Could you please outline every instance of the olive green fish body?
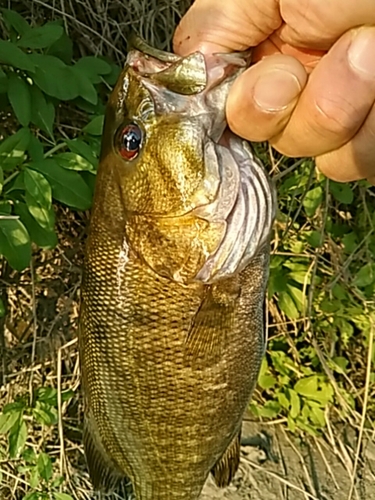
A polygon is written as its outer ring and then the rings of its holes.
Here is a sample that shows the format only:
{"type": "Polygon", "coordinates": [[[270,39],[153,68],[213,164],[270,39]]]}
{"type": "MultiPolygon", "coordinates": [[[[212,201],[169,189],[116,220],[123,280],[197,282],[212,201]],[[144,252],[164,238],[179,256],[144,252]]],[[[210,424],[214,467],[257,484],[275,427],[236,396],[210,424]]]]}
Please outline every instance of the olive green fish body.
{"type": "MultiPolygon", "coordinates": [[[[85,401],[85,447],[91,478],[96,489],[109,489],[124,477],[130,478],[137,500],[196,500],[211,470],[219,486],[228,484],[238,466],[241,421],[255,384],[265,346],[263,316],[263,304],[268,271],[268,237],[274,209],[272,190],[262,173],[256,173],[260,200],[268,206],[262,211],[255,204],[248,223],[244,221],[252,191],[253,182],[241,164],[241,142],[233,144],[232,172],[227,173],[227,152],[213,140],[216,116],[211,112],[211,142],[202,141],[202,134],[210,132],[203,119],[203,129],[198,127],[187,104],[186,74],[180,87],[168,88],[169,76],[163,76],[157,84],[140,65],[150,65],[149,59],[144,60],[133,55],[112,96],[108,109],[87,249],[80,321],[80,351],[85,401]],[[157,100],[155,87],[161,89],[163,99],[174,99],[173,93],[179,90],[173,109],[164,109],[167,104],[157,100]],[[120,144],[116,139],[117,129],[122,134],[120,144]]],[[[174,63],[164,63],[170,73],[174,63]]]]}

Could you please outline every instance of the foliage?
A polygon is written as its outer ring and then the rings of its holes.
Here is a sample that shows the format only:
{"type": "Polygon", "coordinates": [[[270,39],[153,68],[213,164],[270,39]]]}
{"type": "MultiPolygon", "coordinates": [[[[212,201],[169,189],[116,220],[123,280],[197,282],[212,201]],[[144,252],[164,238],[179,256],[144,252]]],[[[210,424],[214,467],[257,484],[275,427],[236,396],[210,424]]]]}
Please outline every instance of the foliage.
{"type": "MultiPolygon", "coordinates": [[[[341,184],[328,180],[316,172],[312,160],[303,160],[293,164],[292,160],[284,160],[284,171],[293,170],[287,175],[276,175],[279,209],[275,231],[275,250],[272,256],[268,294],[271,316],[267,357],[263,361],[259,382],[259,396],[252,406],[254,413],[263,417],[286,416],[289,430],[296,431],[302,430],[314,434],[325,427],[329,413],[333,420],[349,418],[357,422],[364,401],[359,397],[357,383],[361,387],[365,386],[366,353],[375,324],[375,232],[374,190],[366,181],[350,184],[341,184]]],[[[366,423],[370,424],[375,413],[375,405],[371,402],[366,423]]],[[[373,373],[368,390],[373,393],[375,377],[373,373]]]]}
{"type": "MultiPolygon", "coordinates": [[[[51,387],[44,387],[36,390],[33,396],[33,400],[30,404],[26,395],[18,398],[13,402],[5,405],[0,416],[0,434],[7,437],[8,445],[6,450],[0,449],[0,454],[6,456],[17,463],[16,469],[18,478],[24,480],[30,487],[30,491],[22,498],[26,500],[71,500],[72,496],[60,492],[59,490],[65,479],[54,470],[54,459],[45,451],[36,451],[36,447],[28,442],[28,437],[35,432],[35,427],[50,427],[56,425],[58,420],[58,406],[56,389],[51,387]]],[[[73,395],[71,391],[61,393],[61,401],[68,401],[73,395]]]]}
{"type": "MultiPolygon", "coordinates": [[[[258,155],[273,173],[277,187],[279,206],[274,234],[268,297],[269,336],[268,349],[262,364],[258,387],[250,409],[261,419],[283,418],[292,432],[320,433],[330,420],[350,420],[358,424],[358,415],[363,409],[363,392],[365,388],[366,353],[370,349],[375,322],[374,300],[375,292],[375,193],[368,183],[339,184],[326,179],[316,171],[312,159],[294,161],[280,157],[263,145],[256,148],[258,155]]],[[[30,24],[15,11],[2,9],[1,14],[7,37],[0,41],[0,113],[11,114],[0,144],[0,252],[14,270],[21,271],[29,267],[33,248],[52,249],[57,243],[55,224],[56,205],[63,204],[74,210],[90,209],[99,152],[105,99],[120,69],[106,57],[80,56],[60,21],[49,21],[40,25],[30,24]]],[[[41,448],[36,448],[30,438],[40,427],[56,433],[58,425],[57,392],[53,387],[39,388],[33,391],[32,402],[25,394],[3,407],[0,416],[0,436],[7,439],[7,446],[0,450],[0,459],[8,460],[16,469],[19,478],[27,483],[26,500],[54,499],[71,500],[70,495],[62,492],[64,479],[60,476],[51,449],[43,442],[41,448]]],[[[371,425],[375,412],[375,399],[370,397],[366,425],[371,425]]],[[[375,369],[365,389],[372,395],[375,389],[375,369]]],[[[0,319],[6,315],[6,309],[0,298],[0,319]]],[[[61,395],[68,401],[72,393],[66,392],[61,395]]]]}
{"type": "Polygon", "coordinates": [[[2,9],[3,20],[8,30],[8,40],[0,40],[0,107],[4,110],[11,107],[14,117],[13,131],[0,143],[0,252],[14,269],[21,271],[30,264],[32,242],[42,248],[53,248],[57,243],[57,236],[54,229],[55,217],[53,202],[58,201],[74,209],[85,210],[90,208],[97,165],[104,108],[100,95],[107,92],[110,84],[114,84],[120,68],[104,58],[89,56],[73,59],[73,44],[59,22],[48,22],[41,26],[32,27],[15,11],[2,9]],[[59,119],[63,102],[69,102],[72,109],[81,110],[88,114],[90,121],[82,131],[74,123],[62,128],[59,119]]]}

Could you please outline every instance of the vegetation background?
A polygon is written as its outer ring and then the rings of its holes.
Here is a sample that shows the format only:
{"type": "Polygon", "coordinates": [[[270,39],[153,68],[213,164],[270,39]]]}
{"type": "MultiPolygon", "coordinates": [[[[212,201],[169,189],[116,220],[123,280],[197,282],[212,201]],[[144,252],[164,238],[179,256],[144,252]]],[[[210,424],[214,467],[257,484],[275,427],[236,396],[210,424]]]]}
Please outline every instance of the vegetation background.
{"type": "MultiPolygon", "coordinates": [[[[82,257],[97,166],[105,101],[126,57],[126,35],[132,27],[152,44],[166,50],[176,24],[189,5],[189,0],[135,0],[121,1],[68,0],[3,1],[0,16],[0,332],[0,499],[49,500],[89,499],[90,484],[85,467],[81,442],[82,418],[76,336],[82,257]]],[[[312,159],[286,159],[263,143],[254,147],[277,185],[279,208],[273,236],[271,270],[268,297],[268,348],[249,415],[271,425],[281,423],[295,436],[324,436],[344,453],[335,430],[343,423],[349,423],[357,434],[356,447],[348,461],[353,485],[361,457],[362,437],[374,430],[375,402],[374,338],[375,318],[375,188],[364,181],[340,185],[319,175],[312,159]]]]}

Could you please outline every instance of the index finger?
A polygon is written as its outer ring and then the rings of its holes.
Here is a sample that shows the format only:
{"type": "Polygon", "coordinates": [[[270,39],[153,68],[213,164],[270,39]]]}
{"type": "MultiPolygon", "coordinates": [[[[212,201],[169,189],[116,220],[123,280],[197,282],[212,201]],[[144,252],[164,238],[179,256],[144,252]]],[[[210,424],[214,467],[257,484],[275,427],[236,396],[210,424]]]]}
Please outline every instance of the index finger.
{"type": "Polygon", "coordinates": [[[182,19],[176,30],[174,38],[174,51],[178,54],[183,56],[198,50],[205,53],[240,51],[258,45],[277,29],[281,26],[282,20],[280,16],[278,0],[196,0],[188,12],[182,19]]]}

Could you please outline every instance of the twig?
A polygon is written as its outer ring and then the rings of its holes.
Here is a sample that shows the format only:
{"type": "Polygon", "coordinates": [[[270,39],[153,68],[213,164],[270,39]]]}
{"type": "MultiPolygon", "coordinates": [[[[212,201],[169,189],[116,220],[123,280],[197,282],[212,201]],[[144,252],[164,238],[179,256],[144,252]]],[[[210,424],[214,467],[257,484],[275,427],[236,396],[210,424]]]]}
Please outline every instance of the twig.
{"type": "Polygon", "coordinates": [[[374,334],[374,325],[371,320],[371,324],[369,338],[369,344],[367,360],[366,378],[364,399],[362,413],[360,428],[358,438],[356,453],[353,468],[352,478],[351,485],[348,496],[348,500],[351,500],[355,484],[355,478],[357,470],[360,452],[362,444],[364,428],[365,425],[368,402],[369,391],[371,375],[372,359],[373,350],[374,334]]]}

